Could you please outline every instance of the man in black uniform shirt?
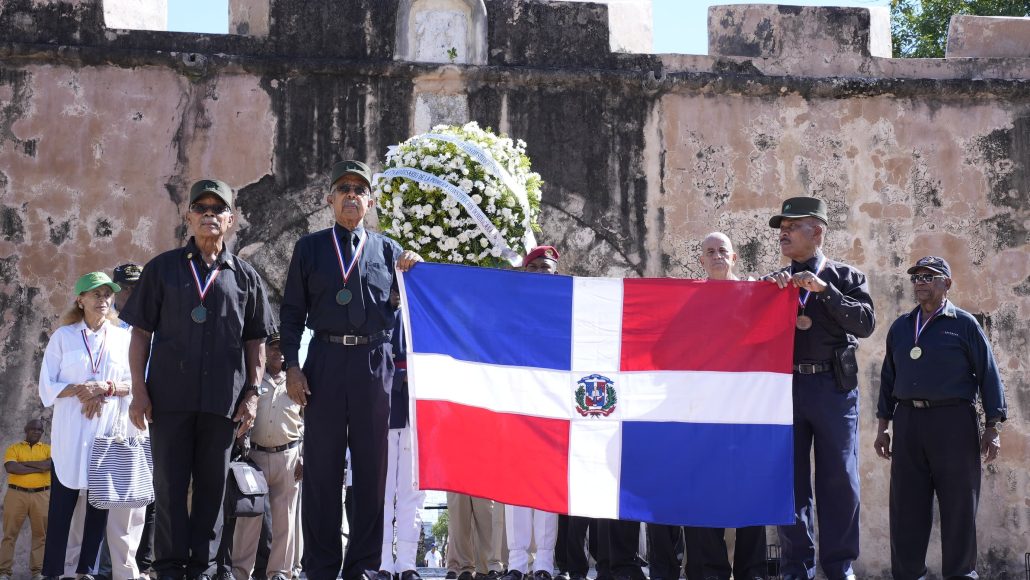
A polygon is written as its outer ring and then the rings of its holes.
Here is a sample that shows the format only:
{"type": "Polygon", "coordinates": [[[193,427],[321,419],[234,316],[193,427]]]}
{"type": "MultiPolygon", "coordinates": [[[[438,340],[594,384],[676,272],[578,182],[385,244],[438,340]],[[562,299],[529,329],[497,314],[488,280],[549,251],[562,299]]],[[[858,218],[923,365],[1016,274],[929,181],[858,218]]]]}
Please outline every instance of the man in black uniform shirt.
{"type": "Polygon", "coordinates": [[[879,456],[891,460],[890,514],[892,574],[896,580],[917,580],[927,577],[926,555],[933,519],[933,498],[937,497],[940,514],[942,550],[942,577],[952,579],[976,579],[977,550],[975,521],[981,481],[981,454],[990,462],[997,457],[1000,447],[1000,426],[1007,414],[1004,390],[988,339],[974,317],[946,299],[952,283],[950,265],[942,258],[930,256],[920,259],[909,270],[918,307],[896,320],[887,335],[878,408],[878,435],[873,446],[879,456]],[[986,417],[986,428],[981,436],[974,404],[979,394],[986,417]],[[894,446],[887,428],[893,418],[894,446]]]}
{"type": "Polygon", "coordinates": [[[257,387],[263,374],[264,338],[275,329],[263,282],[253,267],[226,249],[224,237],[234,222],[231,188],[219,180],[200,180],[191,187],[188,220],[192,236],[185,247],[160,254],[145,265],[136,289],[119,316],[133,328],[129,356],[133,390],[129,419],[139,428],[151,420],[156,508],[155,570],[163,578],[199,578],[211,575],[221,529],[221,509],[234,431],[241,434],[251,427],[256,411],[257,387]],[[193,493],[191,506],[186,505],[191,481],[193,493]]]}
{"type": "Polygon", "coordinates": [[[859,483],[857,437],[858,411],[857,370],[854,354],[858,338],[869,337],[875,326],[873,306],[864,274],[852,266],[828,259],[821,250],[828,223],[825,202],[809,196],[784,200],[781,213],[770,219],[770,227],[778,228],[781,253],[792,260],[790,267],[766,276],[783,288],[790,284],[800,289],[794,348],[794,468],[795,524],[780,527],[783,580],[811,579],[815,577],[815,514],[819,520],[819,562],[828,580],[854,580],[853,562],[859,556],[859,483]],[[812,485],[813,467],[815,472],[814,499],[812,485]],[[813,443],[815,449],[813,466],[811,460],[813,443]]]}
{"type": "Polygon", "coordinates": [[[387,438],[393,368],[390,341],[398,310],[390,303],[390,291],[396,287],[396,270],[406,271],[422,258],[382,235],[362,228],[363,217],[373,205],[370,168],[358,161],[343,161],[332,168],[327,204],[333,209],[336,225],[301,238],[296,245],[288,272],[280,314],[282,350],[286,367],[288,395],[305,407],[304,479],[302,485],[302,520],[305,543],[305,573],[312,580],[334,580],[342,567],[344,580],[377,577],[379,569],[383,534],[384,489],[387,464],[387,438]],[[345,452],[349,445],[353,467],[353,509],[347,553],[344,561],[340,533],[345,452]],[[315,332],[303,370],[298,367],[300,339],[305,325],[315,332]]]}

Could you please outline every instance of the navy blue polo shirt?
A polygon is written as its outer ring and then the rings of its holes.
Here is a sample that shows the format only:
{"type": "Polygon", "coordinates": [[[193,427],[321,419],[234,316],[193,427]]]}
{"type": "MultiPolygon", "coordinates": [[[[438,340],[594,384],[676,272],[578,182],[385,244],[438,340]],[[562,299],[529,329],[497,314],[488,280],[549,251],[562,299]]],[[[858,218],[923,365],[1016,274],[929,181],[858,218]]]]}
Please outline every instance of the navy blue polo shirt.
{"type": "Polygon", "coordinates": [[[135,290],[120,313],[120,318],[132,326],[153,334],[146,384],[155,412],[204,412],[230,417],[235,413],[237,400],[247,378],[244,359],[244,342],[266,338],[276,329],[263,280],[251,265],[225,249],[212,266],[221,271],[203,300],[208,314],[206,321],[199,324],[192,320],[191,311],[201,303],[190,266],[191,261],[201,279],[205,280],[210,273],[192,236],[186,246],[160,254],[147,263],[135,290]]]}
{"type": "Polygon", "coordinates": [[[900,317],[892,325],[886,338],[886,351],[881,373],[881,385],[876,417],[892,420],[898,400],[938,400],[960,398],[974,402],[979,394],[987,418],[991,420],[1003,420],[1008,416],[1003,386],[988,339],[974,317],[948,301],[943,311],[929,322],[919,336],[918,345],[923,352],[918,359],[911,359],[910,352],[915,345],[915,318],[919,307],[900,317]]]}
{"type": "Polygon", "coordinates": [[[292,367],[298,364],[301,337],[305,326],[316,332],[323,332],[335,335],[372,335],[384,330],[393,330],[398,312],[389,302],[391,289],[396,287],[395,263],[402,252],[400,245],[381,234],[357,228],[353,232],[367,238],[357,266],[362,285],[366,318],[361,328],[352,328],[347,309],[336,302],[336,293],[344,287],[339,262],[331,236],[336,235],[341,245],[345,243],[345,228],[337,224],[333,227],[301,237],[295,246],[287,275],[280,312],[281,348],[286,362],[292,367]]]}

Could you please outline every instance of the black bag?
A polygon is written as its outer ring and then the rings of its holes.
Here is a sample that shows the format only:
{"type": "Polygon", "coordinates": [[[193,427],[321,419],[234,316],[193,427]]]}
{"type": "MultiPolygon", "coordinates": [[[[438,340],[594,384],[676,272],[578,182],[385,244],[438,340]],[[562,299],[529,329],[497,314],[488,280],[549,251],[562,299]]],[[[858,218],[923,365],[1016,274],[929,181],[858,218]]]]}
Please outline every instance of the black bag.
{"type": "Polygon", "coordinates": [[[840,392],[849,392],[858,387],[858,366],[856,356],[857,345],[851,344],[834,350],[834,356],[832,364],[838,388],[840,392]]]}
{"type": "Polygon", "coordinates": [[[225,495],[225,505],[226,515],[230,517],[251,517],[260,516],[264,514],[268,491],[268,484],[261,470],[254,464],[248,461],[240,461],[236,462],[230,462],[225,495]]]}

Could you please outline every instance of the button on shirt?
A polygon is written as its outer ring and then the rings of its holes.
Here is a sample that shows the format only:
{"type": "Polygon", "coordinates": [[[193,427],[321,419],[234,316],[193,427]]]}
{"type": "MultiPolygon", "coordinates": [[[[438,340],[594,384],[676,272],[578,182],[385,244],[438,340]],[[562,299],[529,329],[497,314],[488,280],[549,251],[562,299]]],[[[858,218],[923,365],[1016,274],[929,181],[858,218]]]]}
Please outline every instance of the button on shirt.
{"type": "MultiPolygon", "coordinates": [[[[3,462],[28,462],[43,461],[51,458],[51,449],[50,445],[40,442],[31,445],[25,440],[8,447],[5,453],[3,462]]],[[[51,471],[42,472],[26,474],[8,474],[8,483],[27,489],[36,489],[51,486],[51,471]]]]}
{"type": "Polygon", "coordinates": [[[287,395],[285,377],[285,373],[275,376],[266,373],[259,388],[256,418],[251,433],[251,442],[264,447],[277,447],[301,439],[303,435],[303,422],[300,405],[292,401],[287,395]]]}
{"type": "Polygon", "coordinates": [[[286,362],[293,366],[297,364],[301,337],[305,325],[312,330],[337,335],[355,334],[370,335],[394,328],[397,310],[389,302],[391,288],[396,287],[395,263],[402,252],[400,245],[381,234],[356,228],[353,233],[366,239],[359,261],[352,276],[360,276],[363,297],[354,295],[350,305],[341,305],[336,302],[336,293],[344,287],[339,261],[331,236],[336,235],[342,249],[345,243],[347,230],[338,224],[330,228],[304,236],[296,244],[288,272],[280,312],[281,348],[286,362]],[[364,298],[366,321],[360,328],[353,328],[348,315],[348,308],[364,298]]]}
{"type": "Polygon", "coordinates": [[[120,317],[134,327],[153,333],[150,359],[147,374],[147,387],[155,412],[205,412],[231,418],[246,377],[244,362],[244,342],[267,337],[275,328],[263,281],[251,265],[225,249],[210,269],[205,264],[192,237],[185,247],[160,254],[146,265],[135,290],[120,317]],[[221,270],[202,301],[207,311],[206,322],[198,324],[191,319],[191,311],[202,303],[190,267],[192,262],[202,283],[215,268],[221,270]]]}
{"type": "Polygon", "coordinates": [[[886,341],[886,351],[881,373],[881,385],[877,413],[878,418],[892,419],[898,400],[937,400],[961,398],[974,402],[978,394],[981,398],[986,417],[993,420],[1005,420],[1007,413],[1004,390],[988,339],[974,317],[948,301],[943,312],[928,322],[919,336],[918,345],[923,352],[918,359],[911,359],[910,352],[915,345],[915,319],[919,307],[897,319],[890,328],[886,341]]]}
{"type": "Polygon", "coordinates": [[[82,405],[77,397],[57,397],[69,385],[84,383],[91,380],[121,382],[131,382],[128,360],[130,333],[107,320],[97,332],[90,331],[84,322],[63,326],[55,331],[46,347],[38,384],[40,398],[45,407],[53,407],[53,420],[51,432],[51,450],[54,469],[63,486],[74,489],[86,489],[88,484],[87,469],[94,439],[99,434],[109,434],[116,419],[126,421],[128,403],[131,397],[108,397],[100,416],[88,420],[82,413],[82,405]],[[89,353],[86,347],[87,341],[94,356],[104,347],[96,376],[92,371],[89,353]]]}
{"type": "MultiPolygon", "coordinates": [[[[852,266],[829,259],[818,277],[829,285],[823,292],[811,292],[803,313],[812,318],[813,324],[809,330],[795,330],[794,364],[828,362],[834,357],[834,350],[852,344],[857,344],[857,338],[865,338],[871,335],[875,326],[874,310],[865,274],[852,266]]],[[[805,270],[815,272],[821,252],[805,262],[792,262],[789,271],[794,274],[805,270]]]]}

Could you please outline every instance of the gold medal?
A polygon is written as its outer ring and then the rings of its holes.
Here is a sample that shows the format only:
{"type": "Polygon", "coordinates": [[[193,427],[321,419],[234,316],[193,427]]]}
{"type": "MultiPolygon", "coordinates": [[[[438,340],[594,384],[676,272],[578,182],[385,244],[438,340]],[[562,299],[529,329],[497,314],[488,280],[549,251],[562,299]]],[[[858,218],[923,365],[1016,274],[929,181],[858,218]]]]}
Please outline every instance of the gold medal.
{"type": "Polygon", "coordinates": [[[916,360],[920,358],[922,354],[922,349],[918,346],[914,346],[910,351],[910,359],[916,360]]]}
{"type": "Polygon", "coordinates": [[[813,323],[812,319],[806,315],[802,314],[797,317],[796,322],[796,328],[800,330],[807,330],[811,328],[813,323]]]}

